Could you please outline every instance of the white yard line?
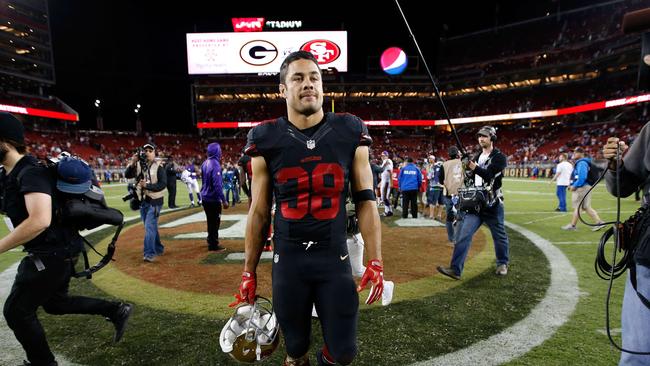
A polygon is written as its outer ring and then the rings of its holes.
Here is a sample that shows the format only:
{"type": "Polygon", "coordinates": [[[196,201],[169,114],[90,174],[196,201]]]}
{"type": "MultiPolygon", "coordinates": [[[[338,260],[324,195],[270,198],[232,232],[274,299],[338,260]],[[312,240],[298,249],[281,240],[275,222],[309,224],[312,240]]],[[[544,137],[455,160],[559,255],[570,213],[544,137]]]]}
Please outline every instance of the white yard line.
{"type": "Polygon", "coordinates": [[[549,261],[551,269],[551,283],[544,298],[531,312],[528,316],[510,327],[497,334],[463,349],[424,361],[413,364],[418,366],[439,365],[500,365],[522,356],[554,335],[558,328],[566,322],[574,311],[579,297],[578,282],[576,270],[564,254],[549,241],[534,233],[518,225],[506,222],[506,226],[520,233],[530,240],[542,251],[549,261]]]}
{"type": "Polygon", "coordinates": [[[557,218],[566,216],[572,214],[567,212],[567,213],[558,214],[542,218],[533,220],[524,223],[522,224],[526,225],[542,221],[545,221],[555,219],[557,218]]]}

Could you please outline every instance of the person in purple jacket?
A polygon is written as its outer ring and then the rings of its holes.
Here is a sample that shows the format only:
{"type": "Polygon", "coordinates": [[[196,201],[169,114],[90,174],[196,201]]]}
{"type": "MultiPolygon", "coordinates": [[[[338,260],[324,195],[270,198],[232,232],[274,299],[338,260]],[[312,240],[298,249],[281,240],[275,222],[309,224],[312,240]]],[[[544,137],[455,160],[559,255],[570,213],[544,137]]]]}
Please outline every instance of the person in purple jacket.
{"type": "Polygon", "coordinates": [[[208,231],[207,242],[209,251],[213,251],[220,252],[225,250],[226,248],[220,245],[218,234],[220,223],[220,216],[222,211],[222,207],[226,209],[229,207],[223,193],[223,185],[220,160],[222,152],[219,143],[213,142],[208,145],[207,152],[208,157],[203,163],[201,167],[202,177],[202,185],[201,192],[203,207],[206,215],[208,231]]]}

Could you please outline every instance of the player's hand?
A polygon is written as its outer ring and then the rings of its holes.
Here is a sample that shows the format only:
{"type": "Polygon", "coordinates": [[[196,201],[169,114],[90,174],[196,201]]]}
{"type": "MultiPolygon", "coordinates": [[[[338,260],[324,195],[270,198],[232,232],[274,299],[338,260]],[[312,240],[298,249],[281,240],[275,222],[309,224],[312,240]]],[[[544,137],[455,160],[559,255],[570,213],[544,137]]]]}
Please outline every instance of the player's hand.
{"type": "Polygon", "coordinates": [[[470,170],[471,168],[472,172],[477,166],[477,165],[474,161],[470,160],[467,165],[470,170]]]}
{"type": "Polygon", "coordinates": [[[369,305],[381,298],[383,291],[383,265],[381,260],[377,259],[369,260],[362,278],[357,290],[359,292],[365,289],[369,281],[371,284],[370,293],[365,303],[369,305]]]}
{"type": "Polygon", "coordinates": [[[244,271],[242,274],[242,279],[239,288],[239,293],[234,295],[236,300],[230,304],[229,303],[229,307],[234,307],[242,303],[246,302],[250,304],[254,304],[256,293],[256,274],[253,272],[244,271]]]}
{"type": "Polygon", "coordinates": [[[576,188],[574,186],[570,185],[568,188],[569,191],[575,191],[576,188]]]}
{"type": "Polygon", "coordinates": [[[229,206],[228,202],[222,202],[222,205],[224,209],[228,209],[229,207],[229,206]]]}

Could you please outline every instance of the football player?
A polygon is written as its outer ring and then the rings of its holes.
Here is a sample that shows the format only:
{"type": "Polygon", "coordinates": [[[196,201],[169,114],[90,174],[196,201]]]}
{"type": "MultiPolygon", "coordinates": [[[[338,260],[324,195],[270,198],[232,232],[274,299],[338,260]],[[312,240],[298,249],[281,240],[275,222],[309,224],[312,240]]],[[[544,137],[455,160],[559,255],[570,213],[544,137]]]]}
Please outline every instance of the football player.
{"type": "Polygon", "coordinates": [[[287,56],[281,65],[279,90],[287,105],[287,116],[260,124],[249,132],[245,152],[252,157],[252,201],[248,216],[245,241],[245,264],[239,291],[233,304],[255,301],[256,270],[267,233],[273,194],[277,207],[274,220],[273,306],[285,340],[287,355],[284,365],[309,365],[308,349],[310,341],[312,303],[316,306],[323,331],[324,345],[317,353],[318,364],[351,364],[357,352],[356,338],[359,298],[357,292],[371,285],[369,304],[381,298],[383,290],[383,269],[380,244],[381,240],[380,222],[375,200],[368,148],[372,141],[363,122],[357,117],[347,114],[324,113],[322,77],[317,61],[310,52],[298,51],[287,56]],[[346,192],[351,181],[361,234],[365,240],[370,260],[358,288],[353,279],[346,242],[346,192]]]}
{"type": "Polygon", "coordinates": [[[383,151],[381,155],[382,161],[381,167],[382,169],[380,185],[381,202],[383,202],[384,206],[384,216],[393,216],[393,210],[392,210],[389,197],[390,197],[391,185],[392,179],[391,177],[393,169],[393,161],[389,157],[388,151],[383,151]]]}

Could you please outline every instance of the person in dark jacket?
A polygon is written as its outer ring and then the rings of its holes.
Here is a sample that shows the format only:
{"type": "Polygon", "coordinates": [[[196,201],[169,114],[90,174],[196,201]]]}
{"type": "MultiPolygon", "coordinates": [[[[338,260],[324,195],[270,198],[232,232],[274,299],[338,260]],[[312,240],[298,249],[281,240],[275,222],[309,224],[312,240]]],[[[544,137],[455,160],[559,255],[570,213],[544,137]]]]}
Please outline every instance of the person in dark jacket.
{"type": "Polygon", "coordinates": [[[223,186],[222,171],[220,162],[222,153],[219,143],[213,142],[208,145],[207,152],[208,157],[203,163],[201,167],[202,177],[202,184],[201,193],[204,211],[205,211],[208,230],[207,242],[209,251],[215,251],[220,252],[225,250],[226,248],[220,245],[218,234],[220,223],[220,216],[222,211],[222,207],[227,209],[229,207],[228,202],[224,196],[223,191],[223,186]]]}
{"type": "Polygon", "coordinates": [[[493,146],[497,139],[496,128],[489,126],[483,126],[477,133],[478,141],[482,150],[481,154],[474,157],[474,160],[468,162],[469,178],[474,181],[474,186],[484,188],[490,193],[486,207],[477,212],[466,212],[458,232],[450,267],[437,266],[437,270],[441,273],[456,280],[460,280],[466,258],[471,246],[472,237],[484,222],[489,228],[493,238],[496,257],[496,274],[504,276],[508,274],[509,252],[509,243],[504,224],[504,214],[503,197],[501,189],[503,172],[507,165],[507,157],[493,146]]]}
{"type": "Polygon", "coordinates": [[[399,189],[402,195],[402,218],[407,218],[408,216],[409,205],[410,205],[411,213],[413,218],[417,218],[418,210],[418,203],[417,198],[420,187],[422,183],[422,174],[419,168],[414,163],[412,158],[409,157],[406,159],[407,163],[400,171],[398,179],[399,189]]]}
{"type": "Polygon", "coordinates": [[[166,161],[165,166],[165,170],[167,177],[168,202],[168,207],[171,209],[178,207],[175,202],[176,195],[177,175],[177,164],[173,160],[173,156],[169,155],[166,161]]]}
{"type": "MultiPolygon", "coordinates": [[[[650,230],[646,227],[639,237],[639,242],[630,266],[626,283],[622,307],[621,322],[622,348],[629,351],[645,353],[650,352],[650,308],[640,297],[650,298],[650,247],[647,240],[650,230]],[[636,289],[633,281],[636,281],[636,289]]],[[[650,187],[650,123],[646,123],[630,148],[629,152],[617,163],[617,151],[620,158],[627,148],[626,144],[617,137],[610,137],[603,149],[603,157],[609,160],[609,170],[605,176],[607,189],[613,196],[627,197],[641,188],[644,193],[644,205],[648,206],[650,187]]],[[[650,355],[643,355],[622,351],[618,366],[637,365],[650,365],[650,355]]]]}
{"type": "Polygon", "coordinates": [[[64,168],[59,164],[56,178],[32,156],[27,154],[22,123],[9,113],[0,112],[0,163],[3,167],[0,171],[0,209],[9,218],[14,229],[0,239],[0,255],[22,245],[27,255],[21,261],[11,290],[4,305],[3,312],[6,322],[25,351],[28,360],[23,365],[56,366],[57,362],[49,347],[44,330],[37,316],[37,309],[41,306],[46,313],[57,315],[70,314],[90,314],[104,316],[114,324],[116,332],[113,339],[116,343],[121,339],[133,308],[131,304],[122,303],[87,297],[70,296],[68,292],[73,266],[82,244],[82,239],[77,231],[60,223],[52,209],[57,191],[84,193],[91,189],[92,169],[80,160],[71,160],[71,164],[64,168]]]}

